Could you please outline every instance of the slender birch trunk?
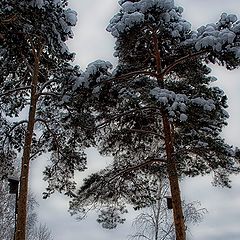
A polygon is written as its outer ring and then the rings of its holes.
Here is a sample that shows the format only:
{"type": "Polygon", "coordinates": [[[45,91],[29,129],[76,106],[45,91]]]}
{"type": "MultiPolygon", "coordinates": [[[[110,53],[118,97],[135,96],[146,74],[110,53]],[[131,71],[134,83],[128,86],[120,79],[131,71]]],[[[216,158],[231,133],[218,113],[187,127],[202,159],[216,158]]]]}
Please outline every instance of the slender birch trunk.
{"type": "Polygon", "coordinates": [[[161,206],[162,198],[161,193],[162,195],[162,190],[163,188],[161,178],[160,180],[159,187],[157,195],[156,208],[157,212],[156,213],[155,228],[155,236],[154,240],[159,240],[158,238],[159,234],[160,222],[161,206]]]}

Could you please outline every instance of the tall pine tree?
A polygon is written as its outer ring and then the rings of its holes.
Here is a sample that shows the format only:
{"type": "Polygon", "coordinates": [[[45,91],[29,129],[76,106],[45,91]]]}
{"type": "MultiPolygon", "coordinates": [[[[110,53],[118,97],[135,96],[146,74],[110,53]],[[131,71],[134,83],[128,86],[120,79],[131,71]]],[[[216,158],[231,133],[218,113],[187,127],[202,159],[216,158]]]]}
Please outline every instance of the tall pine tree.
{"type": "MultiPolygon", "coordinates": [[[[114,159],[112,166],[88,178],[78,194],[70,204],[74,214],[78,212],[78,206],[81,212],[84,208],[84,204],[89,205],[88,196],[91,201],[102,203],[106,200],[113,202],[121,196],[132,195],[132,181],[136,185],[141,177],[141,171],[148,171],[152,174],[159,171],[165,174],[169,180],[173,204],[173,213],[176,236],[177,240],[186,240],[184,218],[181,203],[181,197],[179,183],[180,177],[202,175],[213,173],[215,185],[230,186],[229,175],[240,171],[236,161],[238,151],[229,146],[220,135],[228,117],[226,110],[226,97],[221,89],[210,84],[216,79],[208,74],[212,71],[205,63],[217,63],[231,70],[239,66],[240,48],[240,23],[235,15],[222,14],[219,22],[200,27],[196,32],[191,30],[191,24],[182,18],[182,8],[174,6],[174,1],[156,0],[124,1],[120,2],[121,9],[112,19],[107,29],[116,39],[115,51],[114,55],[118,58],[118,65],[114,71],[110,73],[111,63],[98,61],[89,65],[79,80],[75,84],[75,89],[81,86],[86,89],[86,96],[93,105],[98,128],[97,137],[100,153],[107,155],[112,155],[114,159]],[[129,179],[130,183],[124,180],[129,179]]],[[[132,198],[139,199],[146,195],[139,195],[132,198]]],[[[143,181],[142,188],[148,186],[143,181]]]]}
{"type": "Polygon", "coordinates": [[[21,167],[20,187],[18,205],[16,240],[26,240],[26,227],[28,184],[30,161],[45,152],[51,152],[51,162],[45,171],[45,180],[48,180],[49,184],[45,198],[55,190],[70,195],[75,186],[73,179],[75,169],[81,171],[85,169],[86,159],[83,148],[90,145],[92,141],[89,133],[84,132],[83,123],[88,121],[89,115],[85,112],[73,113],[73,109],[68,108],[66,101],[69,97],[68,88],[80,74],[79,68],[71,66],[69,62],[73,59],[74,54],[70,53],[65,42],[74,36],[71,29],[75,25],[77,20],[75,11],[68,9],[66,0],[30,0],[14,1],[3,0],[0,4],[0,63],[1,67],[0,74],[0,117],[1,129],[0,139],[1,177],[5,177],[11,173],[17,154],[22,154],[21,167]]]}

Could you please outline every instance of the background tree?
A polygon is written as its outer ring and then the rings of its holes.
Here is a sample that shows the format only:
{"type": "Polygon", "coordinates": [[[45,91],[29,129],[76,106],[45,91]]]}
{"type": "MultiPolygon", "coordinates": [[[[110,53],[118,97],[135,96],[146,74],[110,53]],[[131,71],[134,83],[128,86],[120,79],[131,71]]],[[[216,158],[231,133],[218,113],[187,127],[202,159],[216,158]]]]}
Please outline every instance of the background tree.
{"type": "Polygon", "coordinates": [[[30,239],[33,240],[53,240],[53,238],[51,234],[51,232],[48,228],[46,224],[42,225],[41,223],[36,229],[35,227],[35,230],[33,238],[30,239]]]}
{"type": "MultiPolygon", "coordinates": [[[[225,66],[230,70],[235,69],[239,64],[240,23],[235,15],[222,14],[218,22],[199,28],[197,32],[191,30],[191,25],[181,15],[183,8],[174,6],[174,1],[120,1],[121,10],[112,19],[107,29],[116,38],[115,55],[119,60],[116,69],[111,73],[109,63],[98,61],[89,65],[75,85],[86,87],[85,97],[90,99],[94,106],[98,130],[98,138],[100,153],[114,156],[113,165],[97,174],[90,176],[78,193],[81,200],[83,192],[87,192],[90,199],[101,204],[104,197],[111,202],[114,197],[107,197],[109,191],[116,196],[121,193],[119,189],[124,192],[131,191],[128,186],[119,181],[117,186],[111,183],[114,174],[118,176],[124,173],[131,171],[133,181],[142,173],[133,171],[151,165],[168,176],[173,202],[173,213],[177,240],[186,240],[183,212],[182,213],[180,190],[178,181],[183,176],[195,176],[213,173],[215,185],[230,186],[229,175],[240,171],[236,163],[237,151],[226,144],[220,135],[228,116],[225,110],[227,106],[226,97],[221,89],[211,85],[215,78],[208,75],[211,71],[206,63],[217,63],[225,66]],[[109,187],[101,191],[90,191],[104,185],[109,187]]],[[[77,195],[71,206],[76,213],[79,202],[77,195]]],[[[82,209],[84,203],[78,207],[82,209]]]]}
{"type": "Polygon", "coordinates": [[[6,184],[2,181],[0,181],[0,230],[1,228],[0,234],[0,238],[4,240],[12,239],[14,235],[14,230],[15,212],[15,196],[11,195],[9,195],[7,189],[6,184]]]}
{"type": "MultiPolygon", "coordinates": [[[[0,232],[0,236],[1,240],[6,240],[13,239],[14,235],[15,221],[15,208],[16,202],[15,195],[9,193],[9,189],[8,185],[5,180],[0,182],[0,227],[1,231],[0,232]]],[[[28,199],[27,224],[27,240],[52,240],[51,232],[46,225],[39,224],[38,217],[36,211],[38,204],[35,198],[31,192],[28,199]]]]}
{"type": "MultiPolygon", "coordinates": [[[[157,163],[147,164],[140,166],[130,166],[126,167],[127,162],[119,161],[98,172],[93,174],[87,178],[70,205],[70,214],[77,214],[77,219],[84,219],[89,211],[94,210],[98,213],[97,221],[105,228],[109,229],[116,228],[118,224],[123,224],[126,219],[122,216],[128,212],[126,205],[132,205],[134,210],[142,212],[138,216],[133,224],[138,231],[131,237],[141,239],[143,236],[154,239],[175,239],[174,227],[172,215],[172,211],[167,208],[167,202],[166,198],[169,197],[169,185],[168,181],[161,172],[161,169],[157,163]],[[118,168],[115,167],[118,163],[118,168]],[[121,166],[122,163],[126,166],[121,166]]],[[[184,220],[188,227],[193,223],[199,223],[207,209],[199,209],[196,202],[185,204],[187,203],[183,202],[184,210],[184,220]]]]}
{"type": "Polygon", "coordinates": [[[45,180],[50,181],[45,198],[56,190],[70,195],[75,186],[73,179],[75,170],[85,170],[86,157],[82,149],[91,144],[92,140],[82,127],[82,120],[89,116],[86,112],[74,114],[72,109],[68,108],[66,102],[68,97],[66,93],[69,85],[80,73],[79,68],[71,66],[69,62],[73,59],[74,54],[69,52],[65,43],[68,38],[74,36],[71,29],[76,23],[76,12],[66,8],[67,4],[66,0],[47,1],[35,0],[10,1],[4,0],[0,2],[0,70],[1,74],[0,79],[0,116],[1,130],[0,139],[1,177],[6,177],[11,172],[18,153],[22,154],[22,163],[20,183],[20,187],[16,240],[25,240],[26,226],[29,166],[31,160],[45,152],[51,152],[51,162],[45,171],[45,180]],[[80,120],[78,125],[74,124],[76,119],[80,120]]]}
{"type": "MultiPolygon", "coordinates": [[[[135,239],[139,240],[142,239],[155,240],[159,240],[176,239],[174,229],[173,221],[172,217],[172,213],[167,204],[166,198],[170,196],[166,195],[169,193],[169,187],[167,183],[163,181],[163,183],[157,185],[162,190],[158,192],[159,194],[155,202],[149,203],[149,206],[143,209],[139,215],[134,219],[132,224],[133,228],[133,234],[130,235],[129,239],[135,239]]],[[[188,232],[190,232],[190,228],[192,224],[198,224],[203,220],[204,214],[208,211],[204,208],[200,208],[200,202],[195,202],[187,203],[183,200],[184,221],[188,232]]]]}

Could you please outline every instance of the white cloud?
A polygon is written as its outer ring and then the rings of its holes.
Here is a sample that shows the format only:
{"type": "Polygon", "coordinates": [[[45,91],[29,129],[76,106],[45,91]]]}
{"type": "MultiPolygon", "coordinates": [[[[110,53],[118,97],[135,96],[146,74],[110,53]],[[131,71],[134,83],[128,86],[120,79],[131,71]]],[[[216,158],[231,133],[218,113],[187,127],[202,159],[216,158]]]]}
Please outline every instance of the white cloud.
{"type": "Polygon", "coordinates": [[[118,6],[117,1],[109,0],[100,1],[98,0],[93,0],[89,1],[83,0],[77,1],[77,0],[70,1],[70,6],[78,12],[78,22],[77,26],[73,30],[75,35],[74,40],[69,42],[69,46],[72,51],[77,52],[76,61],[83,69],[91,62],[97,59],[109,60],[113,61],[113,54],[114,40],[110,33],[106,32],[106,28],[113,14],[117,12],[118,6]]]}

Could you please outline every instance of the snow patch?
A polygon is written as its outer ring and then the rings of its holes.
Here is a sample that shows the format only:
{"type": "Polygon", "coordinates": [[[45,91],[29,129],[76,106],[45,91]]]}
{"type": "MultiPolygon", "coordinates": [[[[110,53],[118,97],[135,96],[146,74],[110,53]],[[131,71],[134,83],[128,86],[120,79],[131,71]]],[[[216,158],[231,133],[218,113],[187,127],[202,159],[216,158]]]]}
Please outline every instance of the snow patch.
{"type": "Polygon", "coordinates": [[[211,99],[206,100],[202,97],[198,97],[196,98],[191,100],[192,103],[201,107],[203,107],[203,109],[207,111],[211,111],[216,109],[216,107],[213,100],[211,99]]]}
{"type": "Polygon", "coordinates": [[[69,9],[66,9],[64,13],[66,22],[70,24],[70,26],[75,26],[77,22],[77,12],[73,10],[69,9]]]}
{"type": "Polygon", "coordinates": [[[36,7],[40,9],[43,8],[44,4],[44,0],[32,0],[30,3],[31,6],[36,7]]]}
{"type": "Polygon", "coordinates": [[[112,64],[110,62],[101,60],[96,60],[88,65],[86,69],[81,75],[81,76],[75,79],[75,83],[73,87],[73,90],[76,90],[79,86],[89,87],[89,82],[93,76],[97,75],[95,74],[99,74],[99,75],[96,80],[98,82],[105,78],[108,72],[108,70],[112,68],[112,64]]]}
{"type": "Polygon", "coordinates": [[[180,113],[180,120],[181,122],[185,122],[188,118],[187,115],[182,113],[181,115],[180,113]]]}

